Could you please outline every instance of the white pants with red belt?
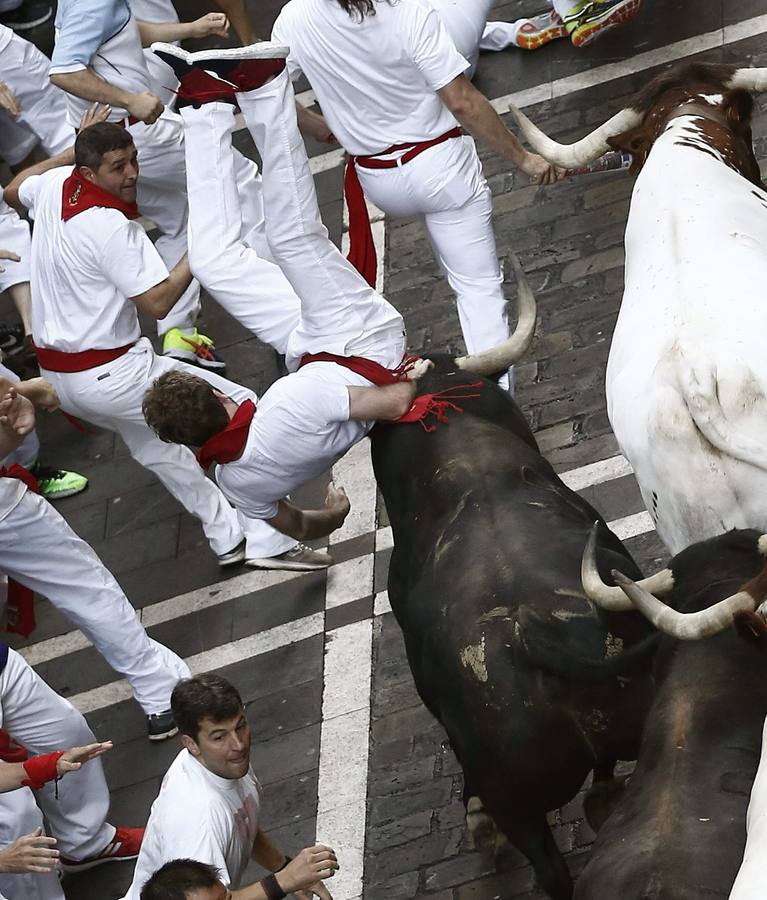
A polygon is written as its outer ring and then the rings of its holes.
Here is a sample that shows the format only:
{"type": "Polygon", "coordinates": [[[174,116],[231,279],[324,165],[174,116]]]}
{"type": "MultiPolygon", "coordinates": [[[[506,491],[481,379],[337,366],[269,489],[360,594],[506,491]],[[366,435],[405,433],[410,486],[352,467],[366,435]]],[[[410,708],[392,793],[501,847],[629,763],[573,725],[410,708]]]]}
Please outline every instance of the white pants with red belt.
{"type": "Polygon", "coordinates": [[[357,170],[364,193],[377,206],[391,216],[421,216],[440,265],[456,295],[459,318],[468,353],[476,353],[502,343],[509,335],[505,298],[492,223],[492,199],[473,140],[469,135],[448,140],[425,151],[404,165],[388,169],[368,169],[358,165],[357,170]]]}
{"type": "Polygon", "coordinates": [[[283,71],[279,76],[258,90],[238,95],[238,103],[261,156],[264,175],[263,189],[267,237],[273,255],[301,301],[300,318],[288,341],[287,363],[290,369],[304,353],[328,352],[340,355],[360,355],[392,368],[400,362],[405,349],[404,325],[400,314],[362,278],[330,240],[321,219],[304,143],[297,127],[294,96],[287,72],[283,71]]]}
{"type": "Polygon", "coordinates": [[[160,375],[172,369],[183,369],[207,381],[217,389],[239,402],[255,398],[253,392],[215,374],[154,353],[148,339],[142,338],[127,353],[110,363],[79,373],[42,372],[58,393],[63,411],[96,425],[116,432],[121,436],[134,459],[153,472],[188,511],[199,518],[212,550],[218,555],[232,550],[245,537],[246,555],[251,558],[266,558],[280,554],[296,545],[295,541],[272,528],[264,521],[245,518],[230,505],[213,481],[206,477],[192,452],[186,447],[162,442],[146,424],[142,411],[142,402],[146,392],[160,375]]]}
{"type": "Polygon", "coordinates": [[[17,120],[5,118],[0,123],[0,154],[9,164],[14,165],[21,162],[39,140],[47,155],[52,156],[62,152],[74,143],[75,134],[67,119],[67,107],[64,93],[49,82],[48,71],[51,62],[34,44],[14,34],[9,43],[0,53],[0,80],[6,83],[17,97],[21,110],[17,120]]]}
{"type": "MultiPolygon", "coordinates": [[[[7,663],[0,673],[0,726],[34,756],[94,742],[96,738],[82,715],[65,699],[52,690],[15,651],[9,650],[7,663]]],[[[64,857],[79,860],[101,852],[115,835],[115,828],[106,822],[109,805],[109,795],[101,760],[97,758],[88,762],[79,771],[69,774],[58,783],[58,800],[55,796],[54,784],[50,783],[33,793],[50,827],[50,833],[57,838],[58,848],[64,857]]],[[[10,842],[25,832],[22,824],[4,822],[0,815],[0,841],[10,842]]],[[[0,876],[0,891],[13,898],[6,885],[16,876],[0,876]]]]}
{"type": "Polygon", "coordinates": [[[16,507],[0,520],[0,571],[45,597],[80,629],[113,668],[127,679],[139,704],[147,715],[167,711],[170,707],[170,695],[179,679],[189,677],[190,671],[185,662],[168,648],[149,638],[135,611],[116,581],[90,546],[78,537],[59,513],[42,497],[27,491],[16,507]]]}
{"type": "MultiPolygon", "coordinates": [[[[156,246],[166,264],[171,268],[187,250],[188,205],[187,178],[183,123],[179,115],[166,109],[154,125],[134,124],[129,129],[138,151],[140,170],[138,185],[138,204],[140,211],[154,221],[163,234],[156,246]]],[[[256,164],[234,149],[232,166],[242,206],[240,239],[250,247],[265,249],[262,185],[256,164]]],[[[285,297],[289,289],[282,274],[276,266],[263,265],[256,282],[248,285],[248,291],[210,290],[217,301],[234,317],[249,327],[252,304],[268,300],[271,296],[285,297]]],[[[158,333],[162,335],[171,328],[191,326],[199,311],[199,283],[194,281],[168,315],[158,323],[158,333]]],[[[200,203],[211,202],[218,174],[209,162],[206,170],[202,195],[197,198],[200,203]]],[[[193,272],[206,277],[200,264],[192,264],[193,272]]],[[[208,236],[198,234],[198,241],[209,240],[208,236]]]]}
{"type": "MultiPolygon", "coordinates": [[[[41,811],[35,801],[34,793],[28,788],[22,788],[17,790],[0,794],[0,850],[4,850],[19,837],[31,833],[44,825],[41,811]]],[[[47,873],[0,874],[0,900],[66,900],[57,874],[55,870],[47,873]]]]}

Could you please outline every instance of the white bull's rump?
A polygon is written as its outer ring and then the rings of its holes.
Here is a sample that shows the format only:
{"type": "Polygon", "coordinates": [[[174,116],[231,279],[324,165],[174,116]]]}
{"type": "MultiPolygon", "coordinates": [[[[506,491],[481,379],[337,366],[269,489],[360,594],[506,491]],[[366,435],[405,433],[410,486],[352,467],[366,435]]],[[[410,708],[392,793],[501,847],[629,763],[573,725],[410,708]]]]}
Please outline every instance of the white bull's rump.
{"type": "Polygon", "coordinates": [[[685,116],[673,119],[656,142],[635,185],[626,234],[626,288],[610,351],[606,379],[608,414],[619,445],[633,467],[645,501],[661,537],[673,554],[691,543],[739,526],[767,530],[767,250],[767,194],[743,178],[704,144],[698,118],[685,116]],[[698,148],[679,145],[679,140],[698,144],[698,148]]]}

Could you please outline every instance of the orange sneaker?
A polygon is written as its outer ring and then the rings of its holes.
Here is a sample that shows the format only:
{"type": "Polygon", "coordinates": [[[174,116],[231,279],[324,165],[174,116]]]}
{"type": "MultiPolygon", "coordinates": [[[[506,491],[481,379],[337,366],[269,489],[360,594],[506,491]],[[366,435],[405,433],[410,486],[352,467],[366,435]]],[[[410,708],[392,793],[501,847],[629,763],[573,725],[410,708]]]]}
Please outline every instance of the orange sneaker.
{"type": "Polygon", "coordinates": [[[576,5],[565,18],[565,26],[571,38],[572,44],[577,47],[586,46],[606,32],[629,21],[638,13],[641,6],[641,0],[587,0],[576,5]]]}
{"type": "Polygon", "coordinates": [[[534,50],[556,39],[568,36],[568,32],[562,20],[555,11],[552,10],[529,19],[521,20],[523,24],[519,28],[515,41],[516,45],[523,49],[534,50]]]}

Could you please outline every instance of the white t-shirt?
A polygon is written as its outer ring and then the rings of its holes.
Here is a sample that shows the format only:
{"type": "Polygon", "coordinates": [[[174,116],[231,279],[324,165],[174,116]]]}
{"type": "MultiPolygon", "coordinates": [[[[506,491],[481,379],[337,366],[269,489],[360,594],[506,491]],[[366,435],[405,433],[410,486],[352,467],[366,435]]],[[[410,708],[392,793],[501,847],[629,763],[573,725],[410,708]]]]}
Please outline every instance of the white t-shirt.
{"type": "Polygon", "coordinates": [[[0,521],[4,518],[18,506],[27,490],[25,484],[18,478],[5,477],[0,477],[0,521]]]}
{"type": "Polygon", "coordinates": [[[138,296],[168,277],[168,270],[141,226],[116,209],[97,207],[86,210],[65,222],[61,218],[63,183],[73,170],[62,167],[25,179],[18,195],[35,220],[32,239],[31,258],[32,319],[34,341],[39,346],[68,352],[119,347],[139,339],[140,330],[136,308],[128,298],[138,296]]]}
{"type": "MultiPolygon", "coordinates": [[[[143,52],[137,23],[124,0],[87,0],[86,8],[80,9],[80,0],[70,0],[65,4],[59,3],[56,20],[56,38],[50,74],[74,72],[89,68],[104,81],[131,93],[151,91],[152,83],[143,52]]],[[[66,92],[69,124],[76,129],[85,111],[91,106],[91,102],[66,92]]],[[[127,110],[113,106],[108,121],[118,121],[128,116],[127,110]]]]}
{"type": "Polygon", "coordinates": [[[172,763],[163,780],[160,792],[153,804],[134,872],[133,881],[124,900],[139,900],[141,888],[151,875],[165,863],[178,858],[189,858],[215,866],[221,873],[222,880],[233,889],[237,889],[250,860],[252,849],[258,830],[261,787],[251,769],[243,778],[231,780],[214,775],[184,748],[172,763]]]}
{"type": "Polygon", "coordinates": [[[328,469],[371,429],[373,422],[349,420],[350,404],[347,386],[371,387],[371,382],[351,371],[333,363],[312,363],[274,383],[259,400],[242,456],[236,461],[215,467],[215,478],[227,498],[246,515],[253,518],[270,519],[278,513],[278,502],[298,487],[328,469]]]}
{"type": "Polygon", "coordinates": [[[460,55],[437,13],[426,0],[398,0],[394,3],[375,2],[376,15],[366,15],[362,21],[345,12],[336,0],[291,0],[283,8],[273,28],[272,40],[290,47],[288,67],[293,80],[304,72],[312,85],[323,113],[335,136],[347,151],[356,155],[373,155],[396,143],[418,142],[436,137],[455,127],[457,122],[436,92],[470,67],[466,59],[460,55]]]}
{"type": "Polygon", "coordinates": [[[0,24],[0,51],[6,48],[14,36],[13,30],[4,25],[0,24]]]}

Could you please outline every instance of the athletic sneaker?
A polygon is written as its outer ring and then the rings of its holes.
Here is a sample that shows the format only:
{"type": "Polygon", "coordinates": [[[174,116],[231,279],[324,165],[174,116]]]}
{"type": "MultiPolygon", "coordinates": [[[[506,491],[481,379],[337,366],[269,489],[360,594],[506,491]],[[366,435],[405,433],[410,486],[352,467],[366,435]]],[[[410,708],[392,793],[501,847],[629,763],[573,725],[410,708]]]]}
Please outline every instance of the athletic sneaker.
{"type": "Polygon", "coordinates": [[[178,733],[178,728],[174,720],[173,713],[170,709],[161,713],[155,714],[150,714],[146,716],[147,723],[148,739],[151,741],[160,741],[170,738],[178,733]]]}
{"type": "Polygon", "coordinates": [[[77,872],[86,870],[107,862],[124,861],[137,858],[144,835],[145,828],[122,828],[118,827],[112,841],[99,853],[81,860],[74,860],[61,857],[60,861],[62,869],[67,872],[77,872]]]}
{"type": "Polygon", "coordinates": [[[12,324],[0,323],[0,350],[4,354],[10,357],[18,354],[24,351],[26,347],[25,336],[23,327],[18,324],[12,324]]]}
{"type": "Polygon", "coordinates": [[[31,473],[37,480],[40,494],[49,501],[58,500],[78,494],[86,489],[89,483],[87,477],[72,471],[56,469],[37,462],[31,469],[31,473]]]}
{"type": "Polygon", "coordinates": [[[242,562],[245,558],[245,552],[246,542],[244,538],[237,546],[230,551],[217,556],[219,566],[224,567],[230,566],[242,562]]]}
{"type": "Polygon", "coordinates": [[[637,14],[641,6],[641,0],[580,0],[568,13],[563,19],[574,46],[579,47],[586,46],[610,29],[629,21],[637,14]]]}
{"type": "Polygon", "coordinates": [[[254,90],[285,68],[289,48],[272,42],[260,42],[246,47],[204,50],[190,53],[172,44],[158,42],[151,45],[151,51],[173,68],[180,82],[179,97],[195,104],[224,100],[232,101],[236,92],[244,92],[254,90]]]}
{"type": "Polygon", "coordinates": [[[217,373],[222,374],[226,368],[226,363],[213,351],[214,343],[212,339],[198,332],[196,328],[192,330],[191,334],[186,334],[178,328],[174,328],[165,333],[163,341],[163,355],[183,361],[217,373]]]}
{"type": "Polygon", "coordinates": [[[327,552],[315,550],[299,542],[294,548],[274,557],[261,559],[251,558],[245,560],[246,565],[256,568],[267,569],[305,571],[321,570],[333,564],[333,559],[327,552]]]}
{"type": "Polygon", "coordinates": [[[522,20],[523,24],[519,27],[515,41],[516,45],[527,50],[534,50],[553,40],[569,36],[563,21],[555,11],[551,10],[529,19],[522,20]]]}
{"type": "Polygon", "coordinates": [[[44,0],[28,0],[15,9],[0,15],[0,23],[17,32],[22,32],[33,28],[46,22],[52,16],[52,5],[44,0]]]}

